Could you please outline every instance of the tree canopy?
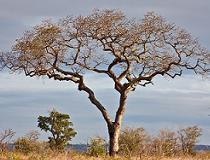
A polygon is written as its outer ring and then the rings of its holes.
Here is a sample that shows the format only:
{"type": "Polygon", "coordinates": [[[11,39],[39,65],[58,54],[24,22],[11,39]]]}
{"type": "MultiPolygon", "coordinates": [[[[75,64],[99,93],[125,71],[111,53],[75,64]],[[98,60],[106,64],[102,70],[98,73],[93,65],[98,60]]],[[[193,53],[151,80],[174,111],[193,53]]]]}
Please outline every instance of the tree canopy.
{"type": "Polygon", "coordinates": [[[115,10],[106,10],[104,11],[96,11],[92,14],[88,16],[68,17],[62,19],[57,23],[46,21],[35,27],[30,31],[26,31],[23,37],[18,39],[11,52],[7,53],[2,56],[6,65],[14,71],[19,70],[24,71],[27,76],[38,76],[45,75],[58,80],[70,80],[76,82],[88,71],[107,74],[116,84],[116,89],[120,91],[122,88],[121,81],[126,80],[129,87],[133,87],[138,84],[143,85],[150,83],[153,77],[159,74],[173,77],[181,74],[183,69],[192,69],[197,73],[203,73],[208,70],[206,61],[209,56],[208,51],[200,46],[195,38],[194,40],[186,31],[167,22],[160,16],[152,12],[147,13],[141,22],[127,19],[123,13],[115,10]]]}

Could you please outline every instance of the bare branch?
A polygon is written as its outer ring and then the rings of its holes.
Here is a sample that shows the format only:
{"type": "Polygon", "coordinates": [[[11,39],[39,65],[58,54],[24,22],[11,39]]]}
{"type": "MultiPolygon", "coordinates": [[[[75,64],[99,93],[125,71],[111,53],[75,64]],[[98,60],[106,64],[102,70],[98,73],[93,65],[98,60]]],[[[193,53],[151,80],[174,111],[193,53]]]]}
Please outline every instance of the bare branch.
{"type": "Polygon", "coordinates": [[[107,111],[103,106],[96,98],[94,92],[84,84],[83,77],[81,77],[79,83],[78,88],[80,91],[84,91],[90,96],[88,97],[93,104],[99,109],[103,116],[107,124],[107,125],[111,125],[112,124],[112,120],[111,120],[110,116],[109,116],[107,111]]]}
{"type": "Polygon", "coordinates": [[[15,134],[15,132],[11,129],[6,129],[8,130],[4,130],[4,131],[0,133],[0,151],[2,151],[6,149],[7,147],[7,145],[11,140],[15,134]]]}

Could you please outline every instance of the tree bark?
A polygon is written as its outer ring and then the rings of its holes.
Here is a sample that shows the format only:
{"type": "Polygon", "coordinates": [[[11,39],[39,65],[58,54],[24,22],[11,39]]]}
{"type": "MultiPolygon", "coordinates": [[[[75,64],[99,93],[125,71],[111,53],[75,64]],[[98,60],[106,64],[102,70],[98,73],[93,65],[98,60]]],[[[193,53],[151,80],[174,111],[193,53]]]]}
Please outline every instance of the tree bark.
{"type": "Polygon", "coordinates": [[[115,118],[115,122],[111,122],[113,123],[110,125],[108,125],[109,139],[109,155],[113,157],[115,157],[117,154],[119,150],[119,139],[121,128],[122,120],[125,110],[126,101],[127,97],[127,93],[126,91],[122,93],[121,93],[120,97],[120,101],[118,110],[117,110],[115,118]]]}
{"type": "Polygon", "coordinates": [[[121,126],[118,125],[118,126],[113,122],[112,126],[110,127],[108,127],[109,137],[109,155],[113,157],[115,157],[117,154],[119,150],[119,142],[120,130],[121,126]]]}

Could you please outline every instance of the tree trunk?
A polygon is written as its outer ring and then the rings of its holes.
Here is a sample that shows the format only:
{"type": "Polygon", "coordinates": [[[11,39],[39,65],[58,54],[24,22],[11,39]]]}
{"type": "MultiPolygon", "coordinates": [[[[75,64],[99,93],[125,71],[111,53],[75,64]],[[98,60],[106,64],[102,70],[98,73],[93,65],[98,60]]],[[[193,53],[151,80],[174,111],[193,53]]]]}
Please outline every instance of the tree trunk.
{"type": "Polygon", "coordinates": [[[84,84],[83,77],[80,77],[80,81],[77,83],[79,83],[78,88],[81,92],[82,90],[84,91],[87,93],[88,93],[90,101],[97,107],[102,114],[106,122],[108,127],[109,139],[109,155],[113,157],[115,157],[118,152],[119,148],[119,139],[121,127],[122,119],[125,111],[125,107],[126,103],[127,95],[130,90],[131,89],[126,86],[124,86],[120,92],[120,97],[119,106],[115,116],[115,120],[116,121],[112,122],[111,118],[108,113],[104,106],[97,100],[93,91],[84,84]]]}
{"type": "Polygon", "coordinates": [[[127,92],[125,91],[121,93],[120,98],[120,102],[119,107],[116,113],[115,121],[114,123],[113,121],[111,125],[108,125],[109,139],[109,155],[115,157],[119,150],[119,139],[121,127],[123,115],[124,115],[126,102],[127,96],[127,92]]]}
{"type": "Polygon", "coordinates": [[[110,126],[108,127],[109,137],[109,155],[113,157],[115,157],[117,155],[119,148],[119,142],[120,130],[121,126],[119,124],[117,125],[113,122],[112,126],[110,126]]]}

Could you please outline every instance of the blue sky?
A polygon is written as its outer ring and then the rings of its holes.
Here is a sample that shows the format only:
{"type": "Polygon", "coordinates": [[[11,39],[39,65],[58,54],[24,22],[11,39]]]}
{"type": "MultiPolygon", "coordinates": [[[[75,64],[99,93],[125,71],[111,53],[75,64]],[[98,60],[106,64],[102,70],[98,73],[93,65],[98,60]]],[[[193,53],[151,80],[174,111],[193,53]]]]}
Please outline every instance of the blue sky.
{"type": "MultiPolygon", "coordinates": [[[[0,50],[5,51],[9,50],[14,41],[21,36],[24,31],[39,23],[46,18],[54,19],[58,19],[68,15],[85,15],[90,14],[93,9],[118,9],[122,11],[129,17],[141,18],[147,11],[154,11],[164,17],[170,22],[174,23],[178,26],[184,28],[200,41],[201,45],[210,50],[210,31],[209,33],[210,23],[209,19],[210,11],[210,0],[204,0],[197,1],[187,0],[124,0],[119,1],[103,0],[100,1],[96,0],[83,1],[61,0],[57,1],[53,0],[20,0],[16,1],[8,0],[0,0],[0,50]]],[[[86,143],[89,138],[93,136],[99,135],[107,137],[107,133],[106,126],[100,114],[88,100],[86,94],[79,92],[74,84],[67,82],[57,82],[43,78],[30,78],[20,74],[11,74],[4,72],[0,72],[0,131],[10,128],[17,132],[16,137],[21,136],[32,130],[39,130],[37,127],[37,117],[40,115],[47,115],[50,109],[55,108],[61,112],[70,114],[75,128],[78,132],[77,136],[73,139],[73,143],[86,143]]],[[[154,134],[161,128],[166,128],[174,130],[191,125],[198,125],[203,128],[203,134],[199,143],[206,144],[210,144],[210,117],[208,116],[210,112],[210,80],[205,80],[200,77],[188,74],[173,80],[166,77],[158,77],[154,80],[154,84],[145,88],[139,86],[137,90],[129,95],[125,117],[123,121],[123,126],[140,127],[144,127],[149,133],[154,134]]],[[[89,76],[87,82],[95,91],[98,98],[106,105],[112,116],[115,111],[118,101],[118,96],[112,89],[112,85],[110,81],[104,77],[95,77],[89,76]]],[[[45,133],[41,132],[43,139],[46,138],[45,133]]]]}

